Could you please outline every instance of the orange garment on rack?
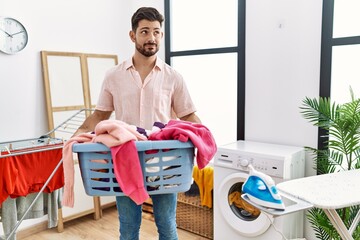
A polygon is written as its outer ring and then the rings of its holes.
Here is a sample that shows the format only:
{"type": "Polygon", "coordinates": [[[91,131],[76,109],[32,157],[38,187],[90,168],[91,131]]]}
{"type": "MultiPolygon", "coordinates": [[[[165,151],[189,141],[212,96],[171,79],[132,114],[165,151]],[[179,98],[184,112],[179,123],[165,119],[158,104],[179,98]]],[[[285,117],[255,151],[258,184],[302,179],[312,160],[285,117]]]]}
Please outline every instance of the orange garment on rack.
{"type": "Polygon", "coordinates": [[[11,162],[12,161],[2,161],[5,159],[0,158],[0,180],[1,178],[0,185],[0,206],[14,190],[16,181],[18,175],[18,171],[11,162]]]}
{"type": "MultiPolygon", "coordinates": [[[[58,164],[62,157],[62,148],[48,150],[44,148],[44,151],[32,152],[33,148],[27,148],[21,150],[24,154],[2,157],[0,162],[1,168],[5,174],[1,176],[1,186],[5,185],[7,190],[3,189],[0,191],[1,195],[0,199],[6,199],[9,195],[12,199],[17,197],[26,196],[31,193],[39,192],[58,164]],[[25,153],[30,151],[32,153],[25,153]]],[[[45,186],[44,192],[49,193],[64,186],[64,176],[62,167],[59,167],[46,187],[45,186]]],[[[12,151],[14,153],[19,151],[12,151]]]]}
{"type": "Polygon", "coordinates": [[[213,180],[213,167],[209,166],[206,167],[202,169],[200,169],[195,165],[193,169],[193,176],[194,180],[198,186],[199,188],[201,204],[202,206],[206,206],[210,208],[212,208],[212,200],[213,180]]]}

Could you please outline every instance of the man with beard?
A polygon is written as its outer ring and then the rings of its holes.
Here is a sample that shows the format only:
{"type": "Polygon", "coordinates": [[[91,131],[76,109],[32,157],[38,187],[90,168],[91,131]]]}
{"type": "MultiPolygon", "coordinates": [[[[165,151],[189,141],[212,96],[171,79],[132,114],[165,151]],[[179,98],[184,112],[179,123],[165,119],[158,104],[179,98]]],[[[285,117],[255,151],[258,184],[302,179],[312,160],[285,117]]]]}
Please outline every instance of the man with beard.
{"type": "MultiPolygon", "coordinates": [[[[129,34],[135,45],[135,52],[132,58],[110,69],[106,74],[94,113],[87,118],[74,135],[86,132],[91,132],[100,121],[108,119],[113,111],[117,120],[146,129],[151,130],[155,122],[167,123],[171,118],[200,123],[200,120],[195,113],[196,109],[192,101],[182,76],[171,67],[156,56],[163,36],[162,25],[164,18],[155,8],[147,7],[141,7],[134,13],[131,20],[132,28],[129,34]]],[[[177,194],[173,194],[163,194],[151,196],[155,221],[158,231],[160,240],[178,240],[176,225],[176,216],[177,194]]],[[[120,223],[120,240],[134,240],[139,239],[139,233],[142,215],[142,206],[138,205],[127,196],[117,196],[116,201],[120,223]]]]}

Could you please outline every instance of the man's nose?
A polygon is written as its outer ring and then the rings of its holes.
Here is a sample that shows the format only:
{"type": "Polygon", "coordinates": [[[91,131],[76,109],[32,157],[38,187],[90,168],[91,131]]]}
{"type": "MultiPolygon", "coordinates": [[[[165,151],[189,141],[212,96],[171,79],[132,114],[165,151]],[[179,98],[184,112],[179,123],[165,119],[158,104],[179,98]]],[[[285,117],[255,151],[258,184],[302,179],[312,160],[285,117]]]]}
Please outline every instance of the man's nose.
{"type": "Polygon", "coordinates": [[[149,37],[149,41],[151,42],[155,42],[156,40],[156,33],[151,33],[149,37]]]}

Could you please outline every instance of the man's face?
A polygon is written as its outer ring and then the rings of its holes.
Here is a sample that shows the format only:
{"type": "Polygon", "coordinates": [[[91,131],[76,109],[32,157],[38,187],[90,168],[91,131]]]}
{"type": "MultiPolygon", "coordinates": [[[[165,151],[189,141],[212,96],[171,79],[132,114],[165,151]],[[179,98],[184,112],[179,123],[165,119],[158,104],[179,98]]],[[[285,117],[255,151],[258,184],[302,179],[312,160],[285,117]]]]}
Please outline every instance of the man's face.
{"type": "Polygon", "coordinates": [[[156,21],[140,20],[136,32],[137,33],[131,32],[131,38],[134,43],[136,48],[138,52],[147,57],[153,56],[154,55],[159,51],[160,43],[161,40],[163,36],[163,32],[161,30],[160,22],[156,21]]]}

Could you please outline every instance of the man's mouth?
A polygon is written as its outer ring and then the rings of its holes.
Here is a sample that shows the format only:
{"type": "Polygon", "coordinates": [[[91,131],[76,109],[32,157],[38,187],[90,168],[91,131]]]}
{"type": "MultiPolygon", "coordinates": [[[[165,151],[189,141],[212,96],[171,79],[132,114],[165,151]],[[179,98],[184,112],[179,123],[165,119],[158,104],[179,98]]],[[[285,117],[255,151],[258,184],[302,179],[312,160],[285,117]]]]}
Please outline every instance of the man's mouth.
{"type": "Polygon", "coordinates": [[[147,47],[145,46],[152,47],[156,47],[156,44],[152,43],[148,43],[143,46],[147,47]]]}

